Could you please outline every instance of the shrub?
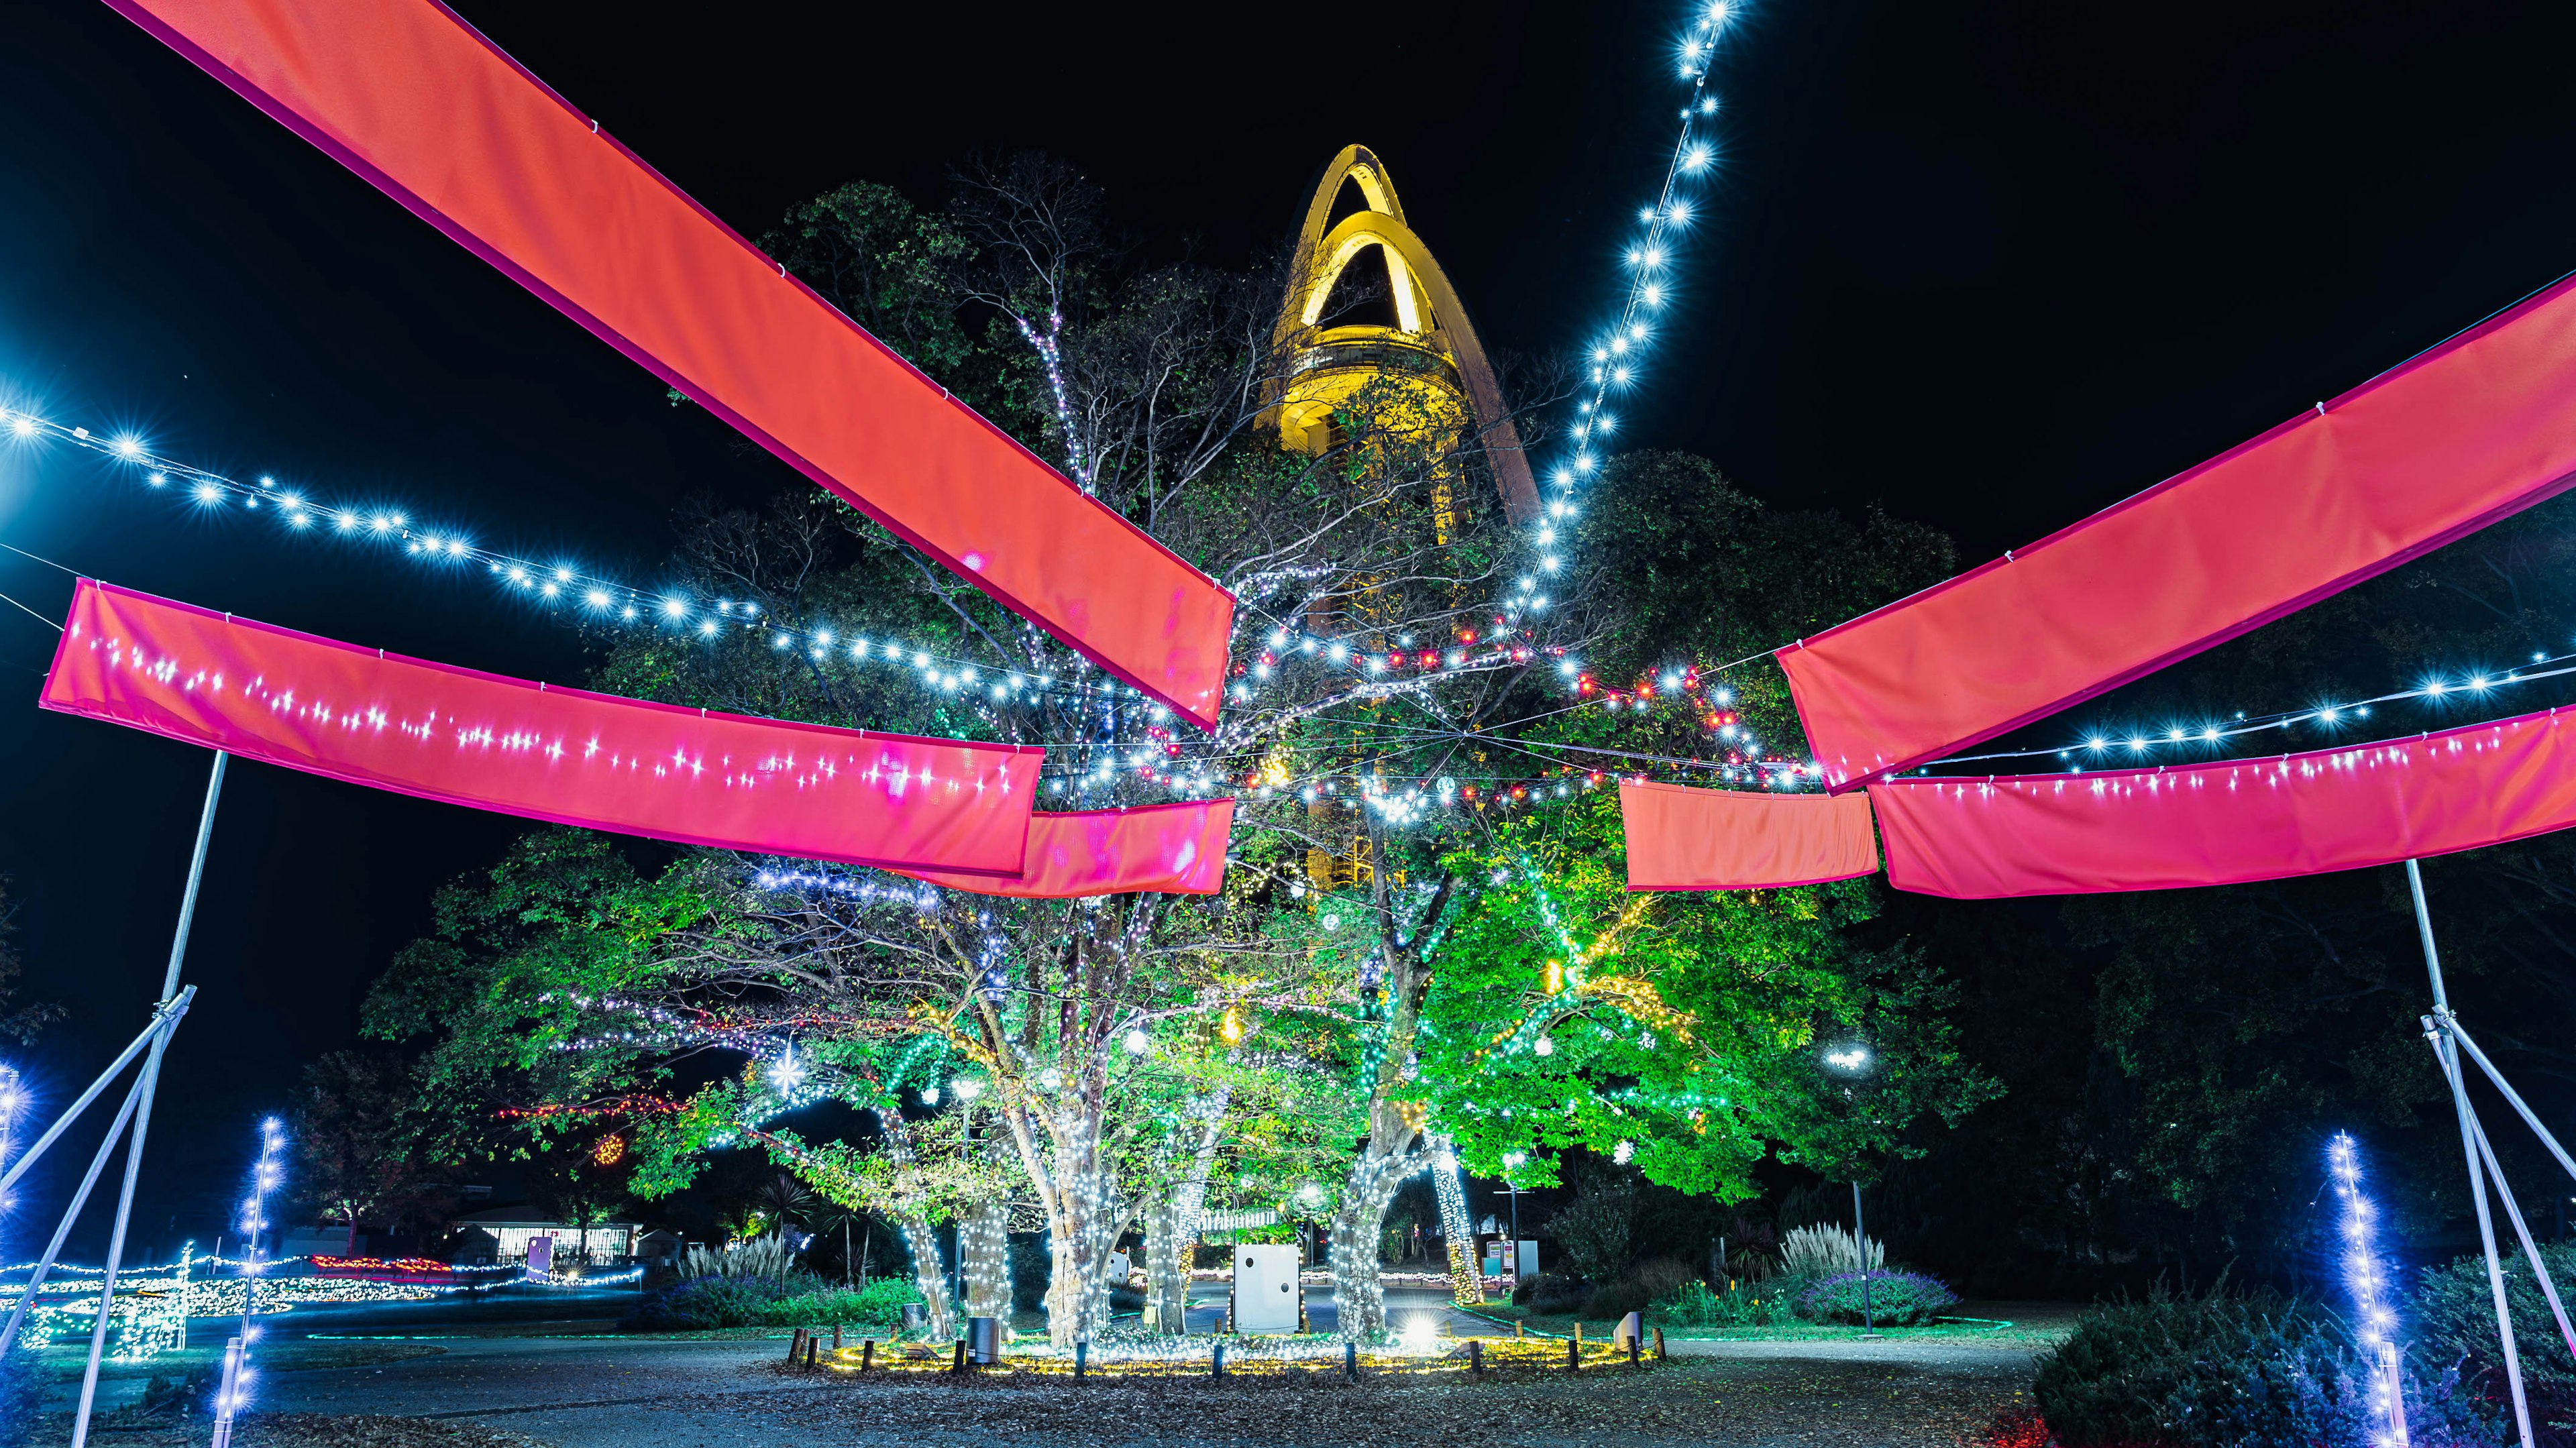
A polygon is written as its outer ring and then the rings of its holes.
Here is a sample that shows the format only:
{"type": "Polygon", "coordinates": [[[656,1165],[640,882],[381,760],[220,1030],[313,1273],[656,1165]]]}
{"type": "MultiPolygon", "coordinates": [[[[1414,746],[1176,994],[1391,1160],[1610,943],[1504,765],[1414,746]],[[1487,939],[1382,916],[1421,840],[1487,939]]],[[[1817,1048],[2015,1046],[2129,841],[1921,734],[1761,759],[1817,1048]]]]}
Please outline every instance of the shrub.
{"type": "MultiPolygon", "coordinates": [[[[2168,1444],[2175,1448],[2270,1448],[2284,1444],[2361,1448],[2379,1437],[2365,1386],[2335,1324],[2322,1313],[2269,1295],[2174,1297],[2160,1291],[2148,1299],[2098,1307],[2085,1313],[2068,1339],[2041,1360],[2033,1389],[2038,1408],[2065,1448],[2132,1448],[2168,1444]]],[[[2495,1423],[2460,1389],[2456,1372],[2427,1385],[2409,1379],[2403,1386],[2416,1448],[2494,1443],[2495,1423]]]]}
{"type": "Polygon", "coordinates": [[[1573,1200],[1552,1215],[1547,1226],[1569,1268],[1577,1275],[1596,1282],[1611,1282],[1624,1275],[1634,1260],[1634,1244],[1638,1215],[1638,1194],[1632,1182],[1595,1182],[1584,1187],[1573,1200]]]}
{"type": "Polygon", "coordinates": [[[620,1325],[627,1331],[685,1331],[760,1325],[763,1311],[782,1294],[775,1283],[755,1279],[731,1278],[720,1275],[696,1275],[646,1297],[620,1325]]]}
{"type": "Polygon", "coordinates": [[[702,1246],[693,1247],[674,1264],[677,1274],[684,1279],[703,1277],[784,1280],[795,1267],[794,1255],[782,1237],[766,1236],[716,1251],[702,1246]]]}
{"type": "Polygon", "coordinates": [[[1822,1278],[1842,1273],[1884,1268],[1884,1245],[1872,1239],[1867,1245],[1867,1257],[1864,1261],[1861,1241],[1852,1233],[1830,1223],[1800,1227],[1788,1233],[1782,1241],[1779,1252],[1783,1274],[1803,1278],[1822,1278]]]}
{"type": "Polygon", "coordinates": [[[1922,1324],[1958,1302],[1958,1296],[1941,1280],[1920,1273],[1883,1271],[1849,1272],[1818,1279],[1807,1285],[1798,1300],[1800,1313],[1812,1321],[1855,1324],[1867,1322],[1902,1326],[1922,1324]]]}
{"type": "Polygon", "coordinates": [[[1656,1258],[1640,1262],[1631,1274],[1632,1279],[1646,1288],[1649,1299],[1659,1299],[1671,1296],[1685,1285],[1701,1281],[1700,1273],[1687,1264],[1670,1258],[1656,1258]]]}
{"type": "Polygon", "coordinates": [[[43,1425],[47,1378],[38,1350],[26,1346],[21,1338],[0,1361],[0,1444],[12,1448],[39,1441],[39,1430],[43,1425]]]}
{"type": "Polygon", "coordinates": [[[1593,1290],[1589,1284],[1579,1279],[1559,1274],[1548,1274],[1535,1279],[1529,1306],[1536,1312],[1547,1315],[1561,1315],[1574,1312],[1583,1306],[1593,1290]]]}
{"type": "Polygon", "coordinates": [[[1748,1326],[1764,1326],[1791,1320],[1790,1299],[1783,1299],[1770,1285],[1736,1281],[1726,1291],[1714,1291],[1704,1283],[1693,1280],[1649,1309],[1654,1319],[1681,1331],[1699,1331],[1748,1326]]]}
{"type": "Polygon", "coordinates": [[[865,1329],[890,1330],[900,1319],[902,1306],[922,1300],[908,1279],[881,1278],[859,1292],[829,1287],[789,1293],[765,1281],[700,1275],[650,1296],[619,1326],[626,1331],[686,1331],[769,1326],[827,1326],[836,1323],[865,1329]]]}
{"type": "Polygon", "coordinates": [[[1630,1312],[1641,1312],[1651,1305],[1653,1294],[1642,1284],[1630,1278],[1595,1290],[1582,1304],[1581,1315],[1589,1319],[1618,1319],[1630,1312]]]}
{"type": "MultiPolygon", "coordinates": [[[[2418,1360],[2436,1363],[2465,1363],[2464,1373],[2489,1401],[2510,1411],[2491,1289],[2482,1255],[2471,1255],[2442,1266],[2423,1269],[2407,1314],[2418,1360]]],[[[2547,1422],[2559,1443],[2576,1442],[2576,1370],[2554,1328],[2550,1310],[2525,1261],[2515,1260],[2505,1263],[2506,1298],[2517,1327],[2517,1352],[2537,1434],[2547,1422]]],[[[2543,1262],[2564,1296],[2576,1282],[2576,1244],[2551,1244],[2540,1247],[2543,1262]]]]}

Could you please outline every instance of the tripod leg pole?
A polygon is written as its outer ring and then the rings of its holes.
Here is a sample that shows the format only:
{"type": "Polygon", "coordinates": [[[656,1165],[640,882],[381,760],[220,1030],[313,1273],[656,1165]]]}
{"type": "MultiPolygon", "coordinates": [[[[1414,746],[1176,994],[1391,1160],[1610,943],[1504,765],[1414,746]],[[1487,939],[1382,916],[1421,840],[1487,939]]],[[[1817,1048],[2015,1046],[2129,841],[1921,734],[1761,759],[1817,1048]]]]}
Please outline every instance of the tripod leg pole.
{"type": "MultiPolygon", "coordinates": [[[[2521,1373],[2474,1123],[2456,1055],[2447,1037],[2430,1017],[2424,1019],[2425,1034],[2454,1100],[2497,1322],[2503,1360],[2521,1448],[2535,1448],[2529,1409],[2521,1373]]],[[[2406,871],[2437,1016],[2448,1016],[2449,1008],[2418,861],[2407,860],[2406,871]]]]}
{"type": "Polygon", "coordinates": [[[2571,1324],[2551,1276],[2540,1254],[2480,1121],[2471,1113],[2471,1123],[2487,1173],[2546,1300],[2572,1358],[2576,1358],[2576,1326],[2571,1324]]]}
{"type": "Polygon", "coordinates": [[[2528,1406],[2485,1185],[2470,1109],[2455,1062],[2437,1033],[2427,1030],[2453,1095],[2469,1170],[2472,1195],[2497,1321],[2502,1357],[2522,1448],[2534,1448],[2528,1406]]]}
{"type": "Polygon", "coordinates": [[[48,1278],[71,1228],[84,1208],[116,1144],[122,1136],[139,1100],[139,1086],[130,1089],[121,1109],[102,1140],[75,1195],[65,1209],[61,1221],[0,1334],[0,1357],[5,1357],[17,1338],[39,1289],[48,1278]]]}
{"type": "MultiPolygon", "coordinates": [[[[159,1068],[178,1018],[171,1014],[153,1041],[138,1083],[139,1102],[130,1140],[126,1167],[109,1244],[99,1304],[70,1441],[71,1448],[86,1448],[106,1334],[110,1323],[114,1290],[147,1138],[159,1068]]],[[[228,756],[218,750],[213,761],[160,998],[165,1005],[180,995],[180,977],[219,801],[228,756]]]]}

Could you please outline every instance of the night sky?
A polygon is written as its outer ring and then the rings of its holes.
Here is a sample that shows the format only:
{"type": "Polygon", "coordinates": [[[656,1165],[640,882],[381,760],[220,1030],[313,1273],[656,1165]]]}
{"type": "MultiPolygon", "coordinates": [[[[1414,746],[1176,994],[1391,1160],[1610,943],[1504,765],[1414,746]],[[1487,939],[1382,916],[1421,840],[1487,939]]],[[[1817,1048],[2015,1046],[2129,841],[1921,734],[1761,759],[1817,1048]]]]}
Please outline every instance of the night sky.
{"type": "MultiPolygon", "coordinates": [[[[1679,321],[1629,419],[1628,441],[1705,452],[1754,493],[1784,506],[1887,510],[1950,530],[1972,563],[2039,536],[2341,391],[2576,267],[2576,111],[2560,98],[2576,17],[2565,6],[1766,4],[1737,28],[1723,73],[1725,159],[1688,252],[1679,321]]],[[[1534,358],[1580,343],[1614,298],[1615,259],[1672,136],[1674,4],[1420,4],[1397,8],[752,5],[691,7],[468,0],[465,16],[741,232],[757,235],[794,202],[851,179],[883,180],[935,204],[950,166],[981,152],[1047,149],[1087,171],[1142,254],[1250,263],[1282,245],[1322,164],[1353,140],[1377,151],[1492,349],[1534,358]]],[[[670,510],[693,494],[757,502],[794,479],[662,385],[93,0],[6,0],[0,28],[0,402],[94,428],[135,427],[168,455],[463,526],[480,542],[648,581],[671,545],[670,510]]],[[[305,1059],[350,1041],[364,984],[424,922],[434,887],[491,861],[524,824],[240,764],[232,770],[187,974],[203,990],[169,1064],[136,1231],[151,1255],[219,1232],[261,1113],[281,1108],[305,1059]]],[[[0,605],[0,869],[11,877],[28,992],[71,1013],[19,1059],[59,1102],[139,1026],[159,980],[208,758],[203,752],[31,707],[54,633],[0,605]]],[[[523,676],[577,680],[588,668],[578,638],[467,579],[417,577],[396,553],[284,538],[240,515],[210,521],[68,451],[0,448],[0,540],[112,581],[341,638],[523,676]]],[[[59,618],[70,584],[53,569],[0,554],[0,593],[59,618]]],[[[0,1257],[31,1255],[25,1225],[0,1229],[0,1257]]]]}

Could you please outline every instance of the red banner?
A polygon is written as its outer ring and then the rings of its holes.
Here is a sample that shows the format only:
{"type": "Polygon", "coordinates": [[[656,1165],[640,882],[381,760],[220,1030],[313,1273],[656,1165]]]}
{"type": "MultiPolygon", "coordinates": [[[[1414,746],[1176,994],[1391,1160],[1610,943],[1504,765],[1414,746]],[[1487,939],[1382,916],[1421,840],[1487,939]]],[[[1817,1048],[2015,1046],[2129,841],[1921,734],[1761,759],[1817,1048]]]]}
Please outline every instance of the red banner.
{"type": "Polygon", "coordinates": [[[1961,898],[2125,891],[2246,882],[2384,864],[2501,843],[2576,825],[2576,741],[2555,710],[2385,744],[2180,768],[1979,779],[1910,778],[1868,787],[1887,844],[1889,880],[1900,889],[1961,898]]]}
{"type": "Polygon", "coordinates": [[[1229,799],[1103,811],[1032,814],[1024,868],[1017,880],[909,870],[899,872],[939,885],[982,894],[1021,898],[1072,898],[1123,893],[1216,894],[1223,886],[1234,801],[1229,799]]]}
{"type": "Polygon", "coordinates": [[[1223,590],[930,381],[734,233],[435,0],[108,0],[153,35],[590,330],[1013,610],[1205,728],[1218,714],[1233,600],[1223,590]]]}
{"type": "Polygon", "coordinates": [[[92,717],[334,779],[505,814],[693,844],[867,865],[933,868],[991,877],[1020,874],[1041,749],[914,738],[717,714],[510,679],[326,640],[82,580],[39,704],[46,709],[92,717]]]}
{"type": "Polygon", "coordinates": [[[2576,464],[2576,279],[2569,280],[2206,463],[1994,563],[1778,652],[1815,757],[1836,789],[1908,767],[2018,727],[2296,610],[2564,490],[2576,464]]]}
{"type": "Polygon", "coordinates": [[[1873,873],[1879,864],[1867,800],[1859,794],[1834,798],[1692,788],[1644,782],[1622,782],[1620,796],[1630,891],[1696,891],[1783,887],[1852,878],[1873,873]]]}

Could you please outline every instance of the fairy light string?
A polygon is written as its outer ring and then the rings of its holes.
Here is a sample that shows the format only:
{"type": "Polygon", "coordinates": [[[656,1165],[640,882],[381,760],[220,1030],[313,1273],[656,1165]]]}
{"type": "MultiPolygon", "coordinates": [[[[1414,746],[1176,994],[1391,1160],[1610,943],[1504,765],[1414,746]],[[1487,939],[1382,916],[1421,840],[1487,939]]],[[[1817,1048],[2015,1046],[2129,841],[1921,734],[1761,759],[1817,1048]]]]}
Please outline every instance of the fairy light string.
{"type": "Polygon", "coordinates": [[[2377,1211],[2360,1189],[2361,1173],[2357,1145],[2349,1133],[2337,1133],[2328,1146],[2328,1166],[2342,1208],[2343,1272],[2353,1304],[2352,1334],[2368,1369],[2371,1408],[2378,1421],[2372,1440],[2376,1448],[2406,1448],[2409,1437],[2402,1396],[2398,1346],[2394,1340],[2396,1317],[2389,1303],[2390,1278],[2375,1246],[2377,1211]]]}

